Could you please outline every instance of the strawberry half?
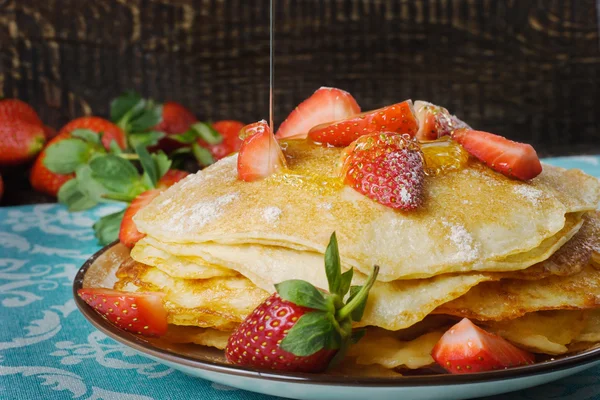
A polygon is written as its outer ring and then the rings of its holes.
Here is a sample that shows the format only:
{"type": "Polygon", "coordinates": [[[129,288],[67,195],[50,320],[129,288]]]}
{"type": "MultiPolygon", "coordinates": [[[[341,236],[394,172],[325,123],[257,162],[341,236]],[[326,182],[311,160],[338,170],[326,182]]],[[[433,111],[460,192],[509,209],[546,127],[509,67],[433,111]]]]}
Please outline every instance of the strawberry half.
{"type": "Polygon", "coordinates": [[[132,293],[100,288],[86,288],[78,290],[78,296],[80,297],[106,319],[121,329],[146,336],[161,336],[165,334],[168,326],[167,321],[167,312],[163,304],[164,293],[132,293]]]}
{"type": "Polygon", "coordinates": [[[370,289],[374,283],[380,267],[375,266],[373,272],[363,286],[350,287],[353,274],[352,269],[341,274],[341,265],[335,233],[331,237],[325,256],[325,265],[329,286],[329,293],[318,289],[309,283],[301,280],[289,280],[275,285],[277,292],[260,305],[249,315],[229,338],[225,353],[228,361],[235,364],[265,369],[300,372],[319,372],[340,361],[351,343],[359,339],[358,332],[352,332],[352,321],[359,321],[362,317],[370,289]],[[342,301],[350,289],[350,295],[346,304],[342,301]]]}
{"type": "Polygon", "coordinates": [[[449,135],[457,129],[470,128],[467,124],[448,112],[445,108],[423,101],[416,101],[414,107],[419,124],[419,129],[415,137],[421,141],[428,141],[435,140],[443,136],[449,135]]]}
{"type": "Polygon", "coordinates": [[[531,145],[512,141],[501,136],[486,132],[467,129],[458,129],[452,135],[453,139],[460,144],[472,155],[494,170],[508,177],[523,180],[529,180],[539,175],[542,171],[542,166],[535,150],[531,145]]]}
{"type": "Polygon", "coordinates": [[[364,135],[379,132],[386,132],[404,134],[414,137],[418,129],[418,122],[415,116],[411,99],[403,102],[392,105],[375,110],[362,113],[343,120],[331,123],[314,126],[309,133],[309,137],[315,142],[337,147],[344,147],[349,145],[358,138],[364,135]]]}
{"type": "Polygon", "coordinates": [[[138,241],[145,237],[145,235],[138,231],[133,219],[137,212],[147,205],[161,193],[161,189],[151,189],[140,194],[133,200],[124,213],[119,232],[119,241],[128,248],[133,248],[138,241]]]}
{"type": "Polygon", "coordinates": [[[278,170],[286,166],[286,161],[280,146],[267,123],[263,120],[246,126],[240,131],[240,136],[243,140],[239,153],[237,167],[239,179],[245,181],[249,182],[264,178],[269,176],[278,170]]]}
{"type": "Polygon", "coordinates": [[[342,119],[348,118],[356,114],[360,113],[360,108],[353,96],[347,92],[336,88],[321,87],[314,94],[297,106],[280,126],[276,134],[277,139],[305,139],[310,129],[317,125],[342,119]]]}
{"type": "Polygon", "coordinates": [[[407,211],[418,208],[423,202],[424,180],[424,172],[423,157],[418,145],[407,135],[401,135],[390,133],[377,133],[360,137],[345,150],[342,159],[341,176],[347,184],[362,194],[388,207],[407,211]]]}
{"type": "Polygon", "coordinates": [[[446,332],[432,350],[432,356],[439,365],[451,373],[456,374],[472,373],[513,367],[530,364],[535,361],[534,355],[518,348],[497,335],[492,334],[476,326],[469,320],[465,318],[446,332]]]}

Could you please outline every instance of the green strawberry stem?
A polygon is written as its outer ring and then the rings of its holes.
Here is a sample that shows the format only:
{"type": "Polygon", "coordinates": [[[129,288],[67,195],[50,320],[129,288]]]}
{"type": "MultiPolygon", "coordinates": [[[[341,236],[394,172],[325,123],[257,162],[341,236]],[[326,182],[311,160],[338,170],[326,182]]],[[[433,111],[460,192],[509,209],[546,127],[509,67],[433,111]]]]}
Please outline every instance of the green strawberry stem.
{"type": "Polygon", "coordinates": [[[129,153],[120,153],[122,154],[118,154],[118,156],[124,159],[131,160],[139,160],[139,156],[137,154],[129,153]]]}
{"type": "Polygon", "coordinates": [[[375,265],[372,272],[369,277],[366,283],[362,287],[358,293],[349,302],[336,312],[336,320],[341,321],[347,319],[357,307],[361,306],[365,303],[368,296],[369,292],[376,280],[380,267],[375,265]]]}

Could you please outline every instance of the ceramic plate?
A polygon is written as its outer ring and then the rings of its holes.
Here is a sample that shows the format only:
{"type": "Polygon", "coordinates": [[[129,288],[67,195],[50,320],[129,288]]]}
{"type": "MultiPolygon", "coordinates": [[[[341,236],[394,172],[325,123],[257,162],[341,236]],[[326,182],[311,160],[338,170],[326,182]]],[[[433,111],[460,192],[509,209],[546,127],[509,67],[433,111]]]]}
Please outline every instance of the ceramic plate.
{"type": "Polygon", "coordinates": [[[159,339],[149,339],[130,334],[115,327],[99,315],[76,295],[76,291],[83,287],[113,286],[115,269],[128,254],[128,250],[119,244],[112,244],[99,251],[82,266],[75,278],[73,288],[76,304],[85,317],[98,329],[108,336],[144,355],[190,375],[233,387],[270,395],[309,400],[363,400],[367,398],[386,399],[463,399],[493,395],[533,387],[577,373],[600,363],[600,347],[567,356],[513,369],[461,375],[442,374],[401,376],[390,378],[371,378],[326,374],[311,374],[264,372],[236,366],[226,363],[223,352],[216,349],[195,345],[184,345],[168,343],[159,339]]]}

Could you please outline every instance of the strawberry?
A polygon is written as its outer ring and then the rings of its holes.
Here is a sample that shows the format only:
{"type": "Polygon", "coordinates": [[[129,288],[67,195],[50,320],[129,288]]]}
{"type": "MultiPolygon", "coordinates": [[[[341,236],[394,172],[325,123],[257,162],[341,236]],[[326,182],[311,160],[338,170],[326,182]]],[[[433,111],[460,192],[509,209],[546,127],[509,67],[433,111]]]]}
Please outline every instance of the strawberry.
{"type": "Polygon", "coordinates": [[[452,136],[454,140],[460,144],[472,155],[494,170],[508,177],[523,180],[529,180],[539,175],[542,171],[542,166],[535,150],[531,145],[512,141],[503,137],[490,133],[466,129],[455,130],[452,136]]]}
{"type": "Polygon", "coordinates": [[[342,157],[341,176],[346,184],[368,197],[388,207],[407,211],[419,207],[423,202],[424,178],[424,168],[422,154],[416,142],[407,135],[400,135],[386,132],[361,136],[346,149],[342,157]]]}
{"type": "Polygon", "coordinates": [[[197,119],[191,111],[179,103],[173,102],[165,102],[162,107],[162,121],[152,129],[168,134],[166,135],[180,134],[186,132],[197,119]]]}
{"type": "Polygon", "coordinates": [[[162,177],[158,182],[157,187],[160,189],[164,189],[168,188],[181,180],[189,175],[189,172],[175,169],[169,169],[162,177]]]}
{"type": "Polygon", "coordinates": [[[497,335],[492,334],[474,325],[470,320],[465,318],[446,332],[432,350],[432,356],[439,365],[451,373],[455,374],[472,373],[532,364],[535,360],[534,355],[518,348],[497,335]]]}
{"type": "Polygon", "coordinates": [[[239,150],[242,144],[242,141],[239,137],[240,132],[244,125],[244,124],[238,121],[230,120],[225,120],[212,123],[212,127],[221,135],[223,139],[221,143],[213,145],[207,145],[202,139],[198,139],[198,143],[203,146],[208,148],[215,160],[219,160],[239,150]]]}
{"type": "Polygon", "coordinates": [[[41,126],[32,124],[23,120],[12,118],[8,118],[0,121],[0,165],[17,165],[25,163],[29,161],[33,158],[42,150],[45,140],[44,132],[41,126]]]}
{"type": "Polygon", "coordinates": [[[243,138],[243,142],[240,148],[237,167],[239,179],[250,182],[266,177],[278,170],[286,166],[286,161],[280,146],[265,120],[245,126],[241,131],[239,136],[243,138]]]}
{"type": "Polygon", "coordinates": [[[161,189],[151,189],[140,194],[133,200],[124,213],[119,232],[119,239],[122,244],[129,248],[133,248],[138,241],[145,237],[145,235],[138,231],[133,219],[137,212],[147,205],[161,193],[161,189]]]}
{"type": "Polygon", "coordinates": [[[348,145],[361,136],[372,133],[381,132],[387,132],[403,134],[407,134],[413,138],[418,130],[418,122],[414,115],[412,101],[406,99],[406,101],[375,110],[362,113],[343,120],[331,123],[315,126],[309,131],[309,136],[313,141],[331,146],[344,147],[348,145]]]}
{"type": "Polygon", "coordinates": [[[37,126],[43,126],[43,124],[35,110],[25,102],[17,99],[5,99],[0,101],[0,121],[7,120],[18,119],[37,126]]]}
{"type": "Polygon", "coordinates": [[[230,337],[225,351],[227,360],[234,364],[272,370],[300,372],[319,372],[324,370],[330,365],[341,361],[351,342],[359,339],[356,332],[352,333],[352,321],[359,321],[362,317],[370,289],[374,283],[380,267],[375,266],[373,272],[363,286],[353,288],[346,304],[342,301],[350,288],[353,270],[341,274],[341,265],[335,233],[331,237],[325,256],[325,267],[329,285],[329,292],[318,289],[309,283],[301,280],[289,280],[275,285],[277,292],[270,297],[249,314],[230,337]]]}
{"type": "Polygon", "coordinates": [[[467,124],[459,119],[455,116],[450,114],[447,109],[424,101],[416,101],[414,107],[419,124],[419,129],[415,137],[421,141],[428,141],[435,140],[443,136],[450,135],[455,129],[470,128],[467,124]]]}
{"type": "MultiPolygon", "coordinates": [[[[58,174],[51,171],[45,166],[44,161],[46,157],[46,151],[43,150],[34,163],[30,173],[30,182],[34,190],[56,197],[61,186],[76,176],[73,174],[58,174]]],[[[63,132],[54,137],[47,145],[46,148],[53,144],[65,139],[69,139],[71,137],[69,133],[63,132]]]]}
{"type": "Polygon", "coordinates": [[[317,125],[351,117],[356,114],[360,113],[360,108],[355,99],[348,92],[334,88],[321,87],[310,97],[297,106],[280,126],[276,134],[277,139],[302,139],[306,138],[308,133],[311,128],[317,125]]]}
{"type": "Polygon", "coordinates": [[[57,136],[57,133],[55,129],[46,125],[43,125],[43,128],[45,136],[48,141],[52,139],[56,136],[57,136]]]}
{"type": "Polygon", "coordinates": [[[134,223],[133,218],[137,213],[141,209],[147,205],[159,195],[163,191],[186,177],[189,173],[179,170],[172,169],[166,172],[157,184],[157,188],[146,191],[138,195],[131,203],[125,211],[121,223],[119,233],[119,241],[127,247],[131,248],[146,235],[140,233],[134,223]]]}
{"type": "Polygon", "coordinates": [[[80,129],[87,129],[102,135],[102,143],[108,151],[110,147],[110,143],[114,140],[122,150],[126,148],[126,139],[125,134],[121,128],[109,121],[98,117],[89,116],[87,117],[81,117],[71,121],[59,131],[59,135],[66,133],[69,134],[75,130],[80,129]]]}
{"type": "Polygon", "coordinates": [[[84,300],[87,304],[93,308],[106,319],[121,329],[146,336],[157,337],[165,334],[168,326],[167,321],[167,312],[163,304],[164,293],[135,293],[123,292],[110,289],[98,288],[84,288],[78,290],[78,296],[84,300]]]}

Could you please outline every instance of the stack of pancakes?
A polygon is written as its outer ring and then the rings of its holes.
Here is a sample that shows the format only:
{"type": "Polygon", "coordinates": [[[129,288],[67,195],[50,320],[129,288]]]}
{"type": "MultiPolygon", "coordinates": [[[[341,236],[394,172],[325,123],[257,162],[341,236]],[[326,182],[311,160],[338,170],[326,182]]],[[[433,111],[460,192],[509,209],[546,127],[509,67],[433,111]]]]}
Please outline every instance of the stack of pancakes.
{"type": "Polygon", "coordinates": [[[583,173],[545,165],[543,173],[528,183],[509,179],[473,159],[461,169],[427,177],[424,207],[412,212],[399,212],[376,203],[343,184],[335,172],[343,149],[318,147],[302,141],[282,143],[289,169],[257,182],[244,182],[237,179],[236,156],[231,156],[173,186],[135,216],[136,226],[147,236],[132,249],[131,258],[118,268],[116,290],[163,292],[171,326],[169,339],[223,348],[230,332],[274,290],[273,284],[290,279],[302,279],[327,289],[323,257],[331,233],[336,231],[344,270],[354,268],[354,285],[363,283],[375,263],[381,268],[360,326],[368,326],[366,337],[350,351],[351,360],[360,365],[374,365],[377,369],[420,368],[431,364],[430,351],[446,328],[463,316],[523,348],[553,356],[600,342],[600,297],[600,272],[594,262],[600,249],[600,214],[595,210],[600,200],[600,181],[583,173]]]}

